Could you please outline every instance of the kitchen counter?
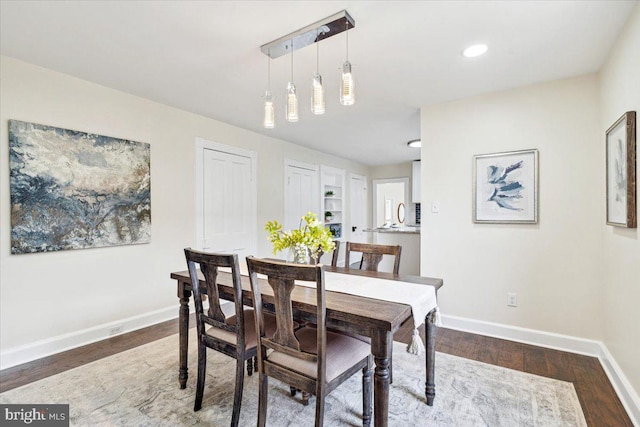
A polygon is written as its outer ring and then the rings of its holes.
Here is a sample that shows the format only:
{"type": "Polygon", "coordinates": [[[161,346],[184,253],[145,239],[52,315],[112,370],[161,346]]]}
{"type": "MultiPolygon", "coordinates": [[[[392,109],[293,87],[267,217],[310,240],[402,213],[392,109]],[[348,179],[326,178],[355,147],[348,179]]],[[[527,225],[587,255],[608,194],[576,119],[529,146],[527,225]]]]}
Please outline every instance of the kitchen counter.
{"type": "Polygon", "coordinates": [[[364,232],[379,233],[394,233],[411,234],[415,234],[420,235],[420,227],[399,227],[397,228],[383,228],[367,229],[363,230],[364,232]]]}

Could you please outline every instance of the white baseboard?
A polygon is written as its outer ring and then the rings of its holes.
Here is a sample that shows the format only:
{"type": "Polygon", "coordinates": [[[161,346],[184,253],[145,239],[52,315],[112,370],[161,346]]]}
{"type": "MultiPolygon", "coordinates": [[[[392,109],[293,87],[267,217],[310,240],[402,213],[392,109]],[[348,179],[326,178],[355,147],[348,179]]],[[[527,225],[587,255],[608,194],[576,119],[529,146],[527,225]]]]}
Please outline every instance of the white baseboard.
{"type": "Polygon", "coordinates": [[[595,357],[599,359],[603,368],[622,403],[635,426],[640,426],[640,398],[605,345],[599,341],[592,340],[502,324],[488,322],[454,316],[442,315],[442,325],[447,328],[529,344],[595,357]]]}
{"type": "Polygon", "coordinates": [[[0,369],[5,369],[28,362],[95,342],[114,336],[140,329],[158,323],[176,318],[178,314],[178,304],[170,307],[135,316],[50,338],[25,345],[12,348],[0,352],[0,369]],[[115,328],[119,328],[118,334],[109,334],[115,328]]]}

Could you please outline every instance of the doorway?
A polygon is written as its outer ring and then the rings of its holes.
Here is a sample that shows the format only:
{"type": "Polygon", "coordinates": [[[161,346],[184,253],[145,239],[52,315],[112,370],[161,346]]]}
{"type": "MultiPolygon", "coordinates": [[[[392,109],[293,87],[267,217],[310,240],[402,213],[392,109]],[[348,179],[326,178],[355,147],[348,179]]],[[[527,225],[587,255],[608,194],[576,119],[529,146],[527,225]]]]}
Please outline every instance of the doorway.
{"type": "Polygon", "coordinates": [[[409,201],[409,177],[403,177],[401,178],[377,179],[373,181],[373,228],[379,227],[388,228],[392,226],[402,226],[405,221],[405,207],[409,201]]]}
{"type": "Polygon", "coordinates": [[[238,253],[239,257],[255,254],[257,250],[256,232],[257,211],[256,164],[257,156],[255,152],[217,143],[196,137],[196,248],[209,252],[238,253]]]}

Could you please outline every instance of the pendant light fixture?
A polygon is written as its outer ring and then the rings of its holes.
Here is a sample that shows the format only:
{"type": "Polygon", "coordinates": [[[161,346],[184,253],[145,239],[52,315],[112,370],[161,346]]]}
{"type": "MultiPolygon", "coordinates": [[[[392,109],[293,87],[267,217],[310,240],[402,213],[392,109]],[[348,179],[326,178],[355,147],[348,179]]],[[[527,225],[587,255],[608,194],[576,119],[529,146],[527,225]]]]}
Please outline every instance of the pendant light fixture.
{"type": "MultiPolygon", "coordinates": [[[[316,115],[321,115],[325,113],[325,109],[324,92],[322,84],[322,78],[319,72],[319,41],[316,41],[317,52],[316,53],[316,72],[313,78],[312,84],[312,88],[311,109],[312,113],[316,115]]],[[[319,32],[315,39],[319,40],[318,39],[319,32]]]]}
{"type": "MultiPolygon", "coordinates": [[[[296,87],[293,81],[293,51],[310,45],[343,32],[347,30],[347,56],[342,68],[342,81],[340,97],[340,102],[344,105],[350,105],[354,104],[353,79],[351,72],[351,64],[348,59],[348,30],[355,27],[355,22],[346,9],[261,46],[260,50],[269,57],[268,80],[268,87],[265,92],[263,125],[266,129],[275,127],[274,98],[270,90],[270,60],[289,54],[291,57],[291,75],[288,83],[285,104],[285,119],[290,122],[295,122],[299,121],[298,100],[296,87]]],[[[326,110],[322,77],[319,70],[319,45],[316,45],[316,71],[312,79],[311,110],[314,115],[324,114],[326,110]]]]}
{"type": "Polygon", "coordinates": [[[292,38],[290,47],[291,53],[291,77],[289,82],[287,86],[287,92],[286,115],[286,120],[290,122],[297,122],[299,117],[298,116],[298,100],[296,92],[296,88],[293,82],[293,55],[294,47],[292,38]]]}
{"type": "Polygon", "coordinates": [[[350,62],[348,58],[348,50],[349,46],[348,41],[348,21],[347,23],[347,27],[345,31],[346,37],[346,59],[342,67],[342,82],[340,92],[340,104],[347,106],[355,104],[354,83],[351,67],[352,67],[350,62]]]}
{"type": "Polygon", "coordinates": [[[270,69],[271,57],[269,52],[268,59],[268,82],[267,89],[265,92],[264,111],[264,115],[263,126],[268,129],[275,128],[275,113],[272,94],[270,90],[270,69]]]}

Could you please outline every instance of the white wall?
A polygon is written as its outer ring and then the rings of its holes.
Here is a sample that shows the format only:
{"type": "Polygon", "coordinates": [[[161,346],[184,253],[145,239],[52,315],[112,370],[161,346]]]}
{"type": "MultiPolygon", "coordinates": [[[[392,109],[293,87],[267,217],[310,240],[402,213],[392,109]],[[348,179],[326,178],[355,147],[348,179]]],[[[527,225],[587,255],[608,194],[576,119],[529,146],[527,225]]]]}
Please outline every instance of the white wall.
{"type": "Polygon", "coordinates": [[[440,213],[435,214],[423,209],[421,245],[421,275],[444,278],[444,288],[438,293],[442,314],[597,340],[603,339],[602,319],[598,314],[602,306],[601,232],[603,219],[603,150],[599,127],[598,76],[589,76],[545,83],[423,108],[421,112],[422,166],[422,202],[426,205],[433,201],[440,201],[440,213]],[[540,161],[539,223],[535,225],[504,225],[476,224],[472,223],[472,185],[473,155],[526,149],[538,148],[540,161]],[[507,307],[507,292],[518,293],[518,308],[507,307]]]}
{"type": "MultiPolygon", "coordinates": [[[[186,269],[182,248],[195,244],[194,205],[194,178],[195,138],[200,137],[220,143],[255,150],[258,154],[258,231],[269,219],[283,220],[283,171],[284,157],[312,163],[320,163],[368,176],[366,166],[254,133],[217,121],[166,106],[3,56],[0,60],[0,156],[0,344],[3,368],[13,359],[7,355],[17,350],[23,357],[38,342],[37,350],[60,351],[56,344],[40,341],[66,334],[64,342],[78,345],[73,337],[87,328],[96,328],[93,334],[81,335],[98,339],[106,335],[106,325],[136,316],[157,312],[149,321],[178,316],[175,283],[169,279],[169,272],[186,269]],[[10,211],[8,145],[8,118],[151,143],[152,244],[25,255],[10,255],[10,211]]],[[[271,250],[265,234],[258,235],[258,255],[269,255],[271,250]]]]}
{"type": "MultiPolygon", "coordinates": [[[[626,229],[608,226],[602,221],[604,257],[604,275],[603,290],[604,300],[602,317],[605,326],[604,333],[604,342],[636,391],[636,398],[640,391],[640,318],[639,314],[640,294],[640,242],[638,229],[626,229]]],[[[640,120],[640,5],[637,5],[601,72],[601,125],[599,131],[599,137],[601,144],[601,154],[604,154],[604,135],[609,126],[626,111],[636,111],[637,120],[640,120]]],[[[640,170],[640,131],[636,130],[636,178],[640,170]]],[[[600,207],[604,218],[604,181],[599,185],[600,207]]],[[[640,201],[638,190],[640,181],[636,185],[636,200],[640,201]]],[[[640,415],[640,401],[636,401],[636,410],[640,415]]],[[[636,212],[640,213],[640,204],[636,212]]]]}

